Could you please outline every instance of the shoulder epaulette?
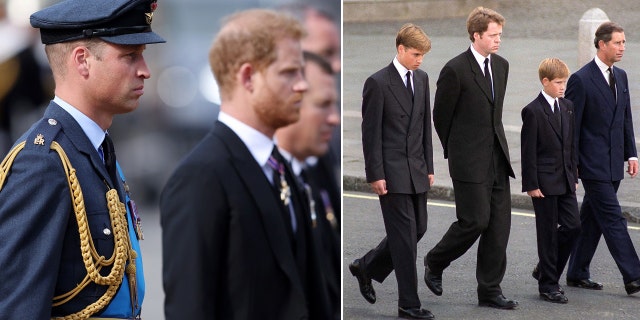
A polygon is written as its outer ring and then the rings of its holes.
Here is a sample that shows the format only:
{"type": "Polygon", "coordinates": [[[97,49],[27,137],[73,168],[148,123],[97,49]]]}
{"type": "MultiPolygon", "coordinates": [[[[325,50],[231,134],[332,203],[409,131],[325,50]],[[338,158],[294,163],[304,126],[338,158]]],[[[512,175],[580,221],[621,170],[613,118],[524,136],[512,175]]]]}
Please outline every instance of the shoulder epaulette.
{"type": "Polygon", "coordinates": [[[52,118],[47,119],[43,118],[37,123],[33,127],[30,132],[27,136],[26,140],[25,149],[36,150],[42,150],[42,152],[48,152],[50,148],[51,144],[55,139],[61,129],[61,126],[58,121],[52,118]]]}

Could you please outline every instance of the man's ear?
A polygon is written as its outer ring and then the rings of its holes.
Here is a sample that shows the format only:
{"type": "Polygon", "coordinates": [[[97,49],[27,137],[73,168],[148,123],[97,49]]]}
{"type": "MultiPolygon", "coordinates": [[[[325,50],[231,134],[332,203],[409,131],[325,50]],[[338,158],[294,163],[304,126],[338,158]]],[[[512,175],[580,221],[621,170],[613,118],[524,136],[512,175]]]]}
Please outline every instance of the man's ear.
{"type": "Polygon", "coordinates": [[[83,46],[80,46],[73,49],[71,58],[74,66],[78,73],[84,77],[88,76],[89,72],[89,61],[88,59],[91,54],[87,48],[83,46]]]}
{"type": "Polygon", "coordinates": [[[253,86],[252,78],[254,71],[254,70],[253,66],[249,63],[245,63],[240,66],[240,68],[238,72],[240,78],[240,82],[245,89],[250,92],[253,92],[254,87],[253,86]]]}

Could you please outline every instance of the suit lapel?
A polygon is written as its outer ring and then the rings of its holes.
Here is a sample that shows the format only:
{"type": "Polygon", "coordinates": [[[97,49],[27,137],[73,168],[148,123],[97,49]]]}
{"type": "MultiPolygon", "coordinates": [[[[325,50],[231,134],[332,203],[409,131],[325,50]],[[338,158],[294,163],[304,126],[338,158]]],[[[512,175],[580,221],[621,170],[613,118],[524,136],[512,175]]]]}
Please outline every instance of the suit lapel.
{"type": "MultiPolygon", "coordinates": [[[[470,66],[471,71],[474,75],[474,80],[481,89],[492,105],[494,100],[492,91],[484,77],[484,72],[482,71],[470,48],[466,51],[466,55],[470,66]]],[[[493,61],[491,66],[495,74],[495,70],[493,67],[493,61]]],[[[493,79],[494,85],[495,87],[495,79],[493,79]]]]}
{"type": "Polygon", "coordinates": [[[416,116],[421,112],[421,108],[415,106],[424,106],[425,104],[424,100],[425,96],[425,82],[426,78],[420,73],[416,71],[413,72],[414,78],[413,76],[414,88],[414,96],[413,101],[414,104],[412,110],[411,118],[416,120],[420,117],[416,116]]]}
{"type": "Polygon", "coordinates": [[[228,150],[231,157],[231,161],[237,170],[237,174],[243,181],[247,190],[253,190],[246,195],[253,197],[258,211],[258,215],[262,218],[260,223],[264,226],[264,230],[276,260],[285,274],[289,277],[293,287],[300,292],[295,294],[303,295],[303,290],[299,280],[294,257],[293,257],[291,244],[288,240],[287,233],[284,222],[282,219],[281,207],[274,196],[269,182],[263,172],[261,167],[255,160],[241,139],[227,126],[220,122],[216,122],[214,130],[214,134],[218,136],[225,145],[228,150]]]}
{"type": "MultiPolygon", "coordinates": [[[[605,79],[603,74],[595,62],[595,60],[591,60],[590,65],[591,79],[595,86],[598,90],[605,98],[609,103],[610,107],[615,108],[616,104],[614,95],[611,91],[606,79],[605,79]]],[[[614,68],[614,73],[616,72],[614,68]]]]}
{"type": "Polygon", "coordinates": [[[411,115],[412,105],[411,97],[410,97],[405,85],[393,63],[391,63],[387,68],[387,74],[389,81],[389,88],[391,92],[401,106],[403,110],[407,115],[411,115]]]}
{"type": "MultiPolygon", "coordinates": [[[[549,124],[558,137],[559,138],[561,138],[561,128],[559,128],[554,118],[554,115],[548,102],[542,94],[543,93],[540,93],[537,100],[545,115],[549,124]]],[[[559,107],[561,109],[562,109],[560,105],[559,107]]]]}
{"type": "Polygon", "coordinates": [[[625,85],[625,81],[622,81],[622,77],[621,75],[622,73],[620,69],[614,66],[613,65],[614,73],[615,77],[616,75],[616,91],[617,101],[614,96],[614,117],[612,118],[616,119],[617,117],[617,113],[620,112],[624,112],[624,108],[620,107],[622,103],[623,104],[624,104],[622,96],[620,93],[626,91],[625,85]]]}

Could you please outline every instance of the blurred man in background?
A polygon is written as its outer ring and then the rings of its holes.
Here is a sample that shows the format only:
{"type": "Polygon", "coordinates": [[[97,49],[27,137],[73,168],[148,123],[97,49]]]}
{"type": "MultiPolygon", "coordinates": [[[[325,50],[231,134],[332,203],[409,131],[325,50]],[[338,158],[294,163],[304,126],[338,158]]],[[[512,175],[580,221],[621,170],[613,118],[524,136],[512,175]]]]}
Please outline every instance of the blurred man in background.
{"type": "Polygon", "coordinates": [[[320,249],[322,268],[326,278],[332,306],[332,313],[335,319],[339,319],[341,314],[340,260],[341,252],[339,226],[335,212],[336,211],[329,198],[329,189],[336,187],[326,176],[318,175],[316,170],[310,170],[311,166],[317,162],[317,158],[326,154],[329,150],[329,143],[332,131],[340,124],[340,118],[336,104],[338,96],[335,84],[335,78],[330,64],[323,58],[315,54],[304,51],[305,62],[304,73],[309,86],[308,91],[304,94],[300,111],[300,119],[295,123],[280,129],[276,133],[276,139],[281,152],[286,160],[290,161],[293,171],[305,186],[310,205],[314,238],[320,249]]]}

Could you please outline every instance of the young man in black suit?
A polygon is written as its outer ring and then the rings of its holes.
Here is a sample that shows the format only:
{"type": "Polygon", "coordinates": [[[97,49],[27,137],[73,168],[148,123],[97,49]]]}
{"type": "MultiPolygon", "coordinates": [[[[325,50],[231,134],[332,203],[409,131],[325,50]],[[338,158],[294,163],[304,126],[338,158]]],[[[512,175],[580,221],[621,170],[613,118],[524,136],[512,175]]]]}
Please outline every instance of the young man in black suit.
{"type": "Polygon", "coordinates": [[[536,231],[539,262],[532,275],[538,280],[538,287],[541,299],[555,303],[568,303],[567,299],[559,285],[558,280],[563,271],[580,230],[580,219],[575,191],[578,185],[576,153],[574,139],[574,125],[573,104],[568,100],[563,98],[569,73],[567,65],[558,58],[543,59],[539,67],[539,76],[543,89],[536,99],[523,108],[521,113],[523,124],[521,132],[522,190],[532,197],[536,220],[536,231]]]}
{"type": "Polygon", "coordinates": [[[469,49],[451,60],[443,68],[438,79],[433,112],[434,126],[444,149],[444,157],[448,158],[449,170],[453,183],[455,197],[457,221],[453,223],[441,240],[425,257],[425,283],[437,295],[442,295],[442,273],[451,263],[462,255],[479,239],[477,264],[478,296],[480,305],[503,309],[513,309],[519,304],[515,301],[505,298],[500,287],[506,268],[506,249],[509,237],[511,218],[511,203],[509,177],[515,177],[509,161],[508,147],[502,123],[502,113],[509,68],[508,62],[496,54],[501,44],[502,28],[506,19],[491,9],[478,7],[471,12],[467,20],[467,28],[471,44],[469,49]]]}
{"type": "Polygon", "coordinates": [[[638,174],[638,162],[631,110],[629,86],[626,72],[613,64],[620,61],[624,53],[626,40],[623,28],[614,22],[605,22],[596,30],[594,44],[597,49],[596,57],[570,77],[567,86],[566,97],[574,103],[575,110],[578,156],[578,171],[585,193],[580,211],[582,230],[569,262],[566,278],[568,286],[599,290],[603,288],[602,284],[591,280],[589,266],[602,235],[621,273],[627,294],[640,293],[640,261],[627,229],[627,221],[623,215],[616,194],[624,175],[624,161],[628,162],[628,174],[633,178],[638,174]]]}
{"type": "Polygon", "coordinates": [[[180,164],[163,190],[160,206],[163,243],[163,277],[166,319],[331,319],[323,273],[319,268],[318,255],[312,235],[309,205],[289,167],[277,150],[273,139],[276,129],[298,121],[302,97],[308,86],[303,74],[304,61],[300,43],[303,32],[302,26],[293,18],[270,10],[252,9],[227,17],[210,50],[209,58],[221,95],[220,114],[211,131],[180,164]]]}
{"type": "Polygon", "coordinates": [[[417,291],[417,272],[416,268],[417,244],[427,230],[427,192],[434,181],[432,151],[429,84],[426,72],[418,69],[424,56],[431,48],[431,41],[421,28],[412,24],[406,24],[399,31],[396,38],[397,54],[392,63],[369,77],[364,84],[362,108],[362,138],[367,180],[379,198],[387,237],[375,248],[349,266],[350,272],[358,279],[361,293],[368,302],[374,303],[376,298],[371,279],[381,282],[394,270],[398,284],[399,297],[398,304],[399,317],[414,319],[433,319],[431,312],[422,308],[417,291]]]}

